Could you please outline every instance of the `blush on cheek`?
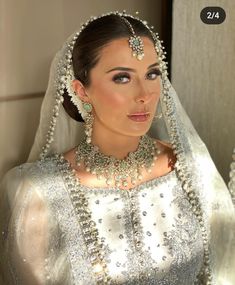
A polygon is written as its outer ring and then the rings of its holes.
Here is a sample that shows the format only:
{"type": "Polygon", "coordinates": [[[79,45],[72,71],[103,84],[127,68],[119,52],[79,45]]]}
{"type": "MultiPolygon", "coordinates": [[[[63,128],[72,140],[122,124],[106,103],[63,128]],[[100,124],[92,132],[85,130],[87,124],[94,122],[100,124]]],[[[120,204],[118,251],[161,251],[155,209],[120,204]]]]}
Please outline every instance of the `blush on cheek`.
{"type": "Polygon", "coordinates": [[[114,112],[119,110],[127,109],[128,111],[128,107],[130,103],[124,95],[115,93],[110,93],[106,96],[102,96],[103,106],[106,106],[107,109],[108,107],[110,112],[114,111],[114,112]]]}
{"type": "Polygon", "coordinates": [[[127,104],[124,103],[124,100],[119,99],[115,99],[111,96],[99,96],[99,98],[96,98],[95,107],[97,116],[98,116],[101,121],[106,123],[109,122],[109,124],[115,123],[116,126],[117,122],[117,118],[119,118],[123,116],[122,114],[126,112],[123,110],[128,110],[127,104]]]}

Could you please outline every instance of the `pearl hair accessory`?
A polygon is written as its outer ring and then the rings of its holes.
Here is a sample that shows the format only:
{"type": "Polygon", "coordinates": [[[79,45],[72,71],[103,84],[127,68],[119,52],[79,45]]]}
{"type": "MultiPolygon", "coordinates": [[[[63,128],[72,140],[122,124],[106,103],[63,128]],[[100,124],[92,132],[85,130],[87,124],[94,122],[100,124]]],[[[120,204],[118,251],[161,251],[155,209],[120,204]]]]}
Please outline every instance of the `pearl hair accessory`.
{"type": "Polygon", "coordinates": [[[65,81],[65,85],[67,92],[70,97],[71,102],[75,105],[82,117],[82,118],[86,118],[87,114],[88,110],[87,112],[85,108],[84,108],[82,100],[79,97],[76,93],[72,85],[72,82],[76,79],[74,75],[74,73],[72,69],[70,69],[68,73],[68,75],[65,81]]]}

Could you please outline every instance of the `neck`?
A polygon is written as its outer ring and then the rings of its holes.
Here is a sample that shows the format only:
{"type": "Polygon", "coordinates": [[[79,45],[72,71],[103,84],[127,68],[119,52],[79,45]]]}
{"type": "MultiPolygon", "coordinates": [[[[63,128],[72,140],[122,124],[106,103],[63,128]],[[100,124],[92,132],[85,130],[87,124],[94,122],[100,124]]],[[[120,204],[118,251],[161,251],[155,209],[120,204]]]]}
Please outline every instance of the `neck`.
{"type": "Polygon", "coordinates": [[[121,134],[108,129],[109,128],[102,128],[102,132],[100,128],[96,128],[94,123],[93,128],[92,137],[91,142],[93,145],[98,146],[101,152],[106,155],[115,157],[117,159],[123,159],[127,156],[129,152],[133,152],[137,150],[139,144],[140,138],[140,136],[130,136],[121,134]]]}

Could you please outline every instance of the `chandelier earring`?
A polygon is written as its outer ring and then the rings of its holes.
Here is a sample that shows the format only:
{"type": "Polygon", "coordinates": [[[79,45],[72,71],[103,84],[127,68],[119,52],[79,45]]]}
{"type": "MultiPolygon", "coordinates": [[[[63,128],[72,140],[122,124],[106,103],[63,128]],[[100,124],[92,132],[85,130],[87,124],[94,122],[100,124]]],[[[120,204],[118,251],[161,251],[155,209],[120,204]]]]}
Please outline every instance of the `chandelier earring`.
{"type": "Polygon", "coordinates": [[[90,144],[91,142],[92,131],[92,127],[94,119],[94,117],[92,113],[92,106],[91,104],[87,102],[83,102],[82,104],[83,108],[87,113],[87,115],[85,119],[85,130],[86,138],[86,142],[90,144]]]}

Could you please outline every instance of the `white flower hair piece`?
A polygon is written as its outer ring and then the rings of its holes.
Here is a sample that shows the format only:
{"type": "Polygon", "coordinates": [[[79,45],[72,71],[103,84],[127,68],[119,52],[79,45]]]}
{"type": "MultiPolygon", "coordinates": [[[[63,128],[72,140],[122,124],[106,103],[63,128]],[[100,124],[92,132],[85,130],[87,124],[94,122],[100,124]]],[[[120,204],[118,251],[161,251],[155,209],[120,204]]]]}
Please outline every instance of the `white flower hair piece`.
{"type": "Polygon", "coordinates": [[[77,107],[77,109],[81,115],[83,119],[87,117],[87,111],[83,108],[82,104],[82,100],[79,98],[74,89],[72,85],[73,81],[77,79],[75,78],[74,74],[73,69],[71,68],[65,82],[65,86],[68,94],[72,103],[77,107]]]}

